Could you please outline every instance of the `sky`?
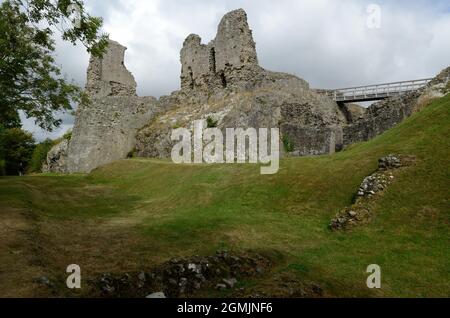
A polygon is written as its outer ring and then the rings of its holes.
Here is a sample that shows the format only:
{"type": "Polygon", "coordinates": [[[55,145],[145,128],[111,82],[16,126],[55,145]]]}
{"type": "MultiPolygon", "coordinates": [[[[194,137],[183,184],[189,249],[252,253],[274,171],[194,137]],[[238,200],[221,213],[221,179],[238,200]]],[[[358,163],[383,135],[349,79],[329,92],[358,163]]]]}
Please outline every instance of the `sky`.
{"type": "MultiPolygon", "coordinates": [[[[450,1],[428,0],[405,1],[320,0],[110,0],[85,0],[86,8],[92,15],[101,16],[104,20],[103,32],[110,34],[110,38],[126,46],[125,64],[135,77],[138,84],[138,95],[160,97],[180,88],[180,70],[179,53],[185,38],[192,33],[200,35],[205,44],[215,37],[218,23],[225,13],[241,7],[247,12],[249,24],[253,32],[260,65],[266,69],[294,74],[308,81],[313,88],[337,88],[432,77],[450,64],[450,1]]],[[[57,38],[56,59],[66,77],[81,86],[85,85],[89,57],[83,45],[74,46],[57,38]]],[[[60,114],[63,121],[61,128],[49,134],[35,127],[33,119],[23,118],[24,128],[32,132],[39,141],[60,136],[72,127],[74,118],[68,114],[60,114]]]]}

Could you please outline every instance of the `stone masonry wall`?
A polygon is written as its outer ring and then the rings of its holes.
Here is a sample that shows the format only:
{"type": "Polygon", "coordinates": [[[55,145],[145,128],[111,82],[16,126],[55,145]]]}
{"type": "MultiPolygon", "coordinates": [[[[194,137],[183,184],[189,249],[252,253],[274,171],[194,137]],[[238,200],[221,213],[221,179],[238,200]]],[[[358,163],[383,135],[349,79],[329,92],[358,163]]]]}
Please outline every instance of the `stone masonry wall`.
{"type": "Polygon", "coordinates": [[[136,83],[134,77],[126,68],[124,64],[124,56],[126,48],[115,41],[109,40],[109,44],[107,50],[102,59],[91,57],[87,73],[87,77],[86,92],[93,97],[116,96],[136,96],[136,83]]]}
{"type": "Polygon", "coordinates": [[[239,9],[226,14],[222,19],[219,25],[216,38],[207,45],[201,44],[201,39],[198,35],[192,34],[188,36],[183,45],[181,52],[182,73],[181,74],[181,85],[182,89],[199,89],[203,91],[207,91],[240,85],[247,81],[252,79],[251,76],[262,70],[258,64],[255,44],[252,37],[252,32],[248,25],[245,10],[239,9]]]}
{"type": "Polygon", "coordinates": [[[394,127],[412,114],[414,110],[417,100],[421,94],[421,91],[415,91],[381,101],[370,106],[366,111],[363,117],[343,128],[344,138],[344,145],[349,145],[355,143],[369,140],[394,127]]]}
{"type": "Polygon", "coordinates": [[[438,98],[450,93],[450,67],[447,67],[425,87],[421,89],[383,100],[372,105],[355,121],[344,127],[343,132],[344,145],[349,145],[355,143],[369,140],[392,128],[410,116],[433,99],[438,98]]]}
{"type": "Polygon", "coordinates": [[[92,57],[88,69],[86,91],[90,99],[89,103],[78,107],[71,140],[68,145],[67,158],[67,169],[68,173],[89,172],[101,165],[126,158],[128,153],[134,149],[136,132],[161,109],[156,99],[152,97],[136,97],[136,83],[132,75],[124,66],[124,55],[126,48],[114,41],[110,41],[108,48],[102,59],[92,57]]]}
{"type": "Polygon", "coordinates": [[[247,16],[244,10],[240,9],[227,13],[220,21],[215,39],[208,44],[202,44],[200,36],[193,34],[189,35],[184,42],[181,52],[181,62],[182,66],[181,77],[181,87],[183,91],[194,91],[201,94],[216,94],[224,89],[237,91],[248,90],[281,80],[291,80],[299,82],[304,88],[308,88],[308,83],[292,75],[267,71],[259,66],[257,56],[256,49],[251,30],[247,21],[247,16]]]}
{"type": "Polygon", "coordinates": [[[157,101],[154,97],[144,97],[146,98],[123,96],[106,96],[104,97],[91,99],[91,104],[86,106],[80,105],[74,127],[71,140],[69,144],[68,168],[68,172],[72,173],[79,172],[89,172],[102,165],[126,158],[129,153],[134,149],[136,132],[154,115],[158,108],[157,101]]]}

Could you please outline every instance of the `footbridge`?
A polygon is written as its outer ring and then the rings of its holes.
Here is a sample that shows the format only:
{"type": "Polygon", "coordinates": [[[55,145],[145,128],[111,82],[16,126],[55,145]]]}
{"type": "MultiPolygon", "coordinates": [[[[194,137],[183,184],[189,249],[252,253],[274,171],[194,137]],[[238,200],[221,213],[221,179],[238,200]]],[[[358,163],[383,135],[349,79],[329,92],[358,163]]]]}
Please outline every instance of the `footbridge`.
{"type": "Polygon", "coordinates": [[[405,81],[380,84],[336,89],[315,89],[317,93],[326,95],[335,101],[339,103],[361,102],[368,101],[373,101],[385,99],[393,96],[397,96],[405,93],[419,89],[427,85],[432,79],[424,79],[405,81]]]}

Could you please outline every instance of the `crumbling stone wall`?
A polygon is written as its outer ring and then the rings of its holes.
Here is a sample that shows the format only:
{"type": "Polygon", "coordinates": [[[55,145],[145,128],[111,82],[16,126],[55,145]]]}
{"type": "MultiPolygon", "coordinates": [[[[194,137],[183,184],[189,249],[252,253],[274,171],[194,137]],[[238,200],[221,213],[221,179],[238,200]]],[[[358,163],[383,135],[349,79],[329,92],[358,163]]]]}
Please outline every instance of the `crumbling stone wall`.
{"type": "Polygon", "coordinates": [[[301,156],[308,156],[326,154],[331,154],[342,148],[342,129],[339,127],[324,127],[302,126],[289,123],[281,124],[281,129],[285,138],[284,143],[288,142],[293,148],[290,155],[301,156]]]}
{"type": "Polygon", "coordinates": [[[236,91],[249,90],[278,81],[295,81],[304,88],[310,88],[307,82],[289,74],[271,72],[259,67],[256,49],[251,30],[247,21],[247,16],[244,10],[240,9],[227,13],[220,21],[215,39],[206,45],[201,43],[201,38],[195,34],[189,35],[184,42],[181,52],[181,62],[182,66],[181,77],[181,90],[205,94],[217,94],[224,89],[236,91]]]}
{"type": "Polygon", "coordinates": [[[247,21],[247,16],[244,10],[240,9],[231,12],[224,16],[219,25],[217,35],[214,41],[215,55],[215,72],[220,75],[222,84],[231,85],[238,85],[249,81],[254,74],[261,72],[258,62],[255,43],[247,21]]]}
{"type": "Polygon", "coordinates": [[[67,162],[68,152],[69,140],[65,139],[56,145],[48,152],[46,161],[42,168],[42,173],[68,173],[68,169],[67,162]]]}
{"type": "Polygon", "coordinates": [[[421,89],[383,100],[372,105],[355,121],[350,122],[343,130],[344,145],[349,145],[355,143],[369,140],[392,128],[410,116],[433,99],[444,96],[450,92],[450,67],[444,70],[437,76],[425,87],[421,89]]]}
{"type": "Polygon", "coordinates": [[[157,100],[152,97],[136,97],[136,83],[133,76],[124,66],[124,55],[126,48],[114,41],[110,41],[107,50],[102,59],[92,57],[88,69],[86,91],[90,100],[88,104],[82,104],[78,107],[71,140],[68,145],[66,171],[70,173],[81,172],[89,172],[101,165],[125,158],[134,149],[136,132],[160,110],[157,100]]]}
{"type": "Polygon", "coordinates": [[[154,115],[158,107],[156,98],[148,97],[143,98],[130,96],[106,96],[99,98],[92,98],[90,105],[80,105],[78,110],[71,141],[69,145],[68,170],[70,173],[79,172],[89,172],[102,165],[126,158],[129,153],[133,151],[135,143],[135,136],[138,130],[154,115]]]}
{"type": "Polygon", "coordinates": [[[345,116],[349,124],[353,123],[363,118],[366,111],[366,108],[363,107],[357,104],[347,103],[339,103],[339,105],[345,116]]]}
{"type": "Polygon", "coordinates": [[[241,86],[248,81],[252,82],[251,76],[262,71],[258,64],[256,50],[251,31],[247,22],[247,17],[244,10],[240,9],[226,14],[222,19],[219,25],[216,38],[207,45],[201,43],[201,39],[198,35],[192,34],[188,36],[183,45],[181,52],[182,73],[181,74],[181,85],[182,89],[196,89],[204,92],[231,87],[241,86]]]}
{"type": "Polygon", "coordinates": [[[181,53],[181,90],[159,100],[150,97],[142,98],[136,96],[136,81],[123,64],[125,48],[116,42],[111,41],[106,55],[101,59],[91,58],[86,89],[91,99],[91,105],[79,105],[72,140],[68,147],[67,171],[72,172],[88,172],[99,166],[125,157],[135,146],[137,155],[149,157],[169,157],[171,148],[170,133],[174,127],[191,127],[193,120],[216,117],[219,128],[238,127],[270,128],[279,126],[284,134],[289,135],[299,145],[294,154],[318,154],[334,152],[341,139],[339,129],[345,118],[337,105],[332,101],[309,90],[309,83],[293,75],[268,71],[259,66],[254,42],[245,11],[241,9],[226,14],[219,24],[216,38],[207,45],[202,44],[199,36],[191,35],[185,40],[181,53]],[[313,132],[323,137],[314,139],[313,132]],[[296,110],[291,105],[296,105],[300,108],[296,110]]]}
{"type": "Polygon", "coordinates": [[[87,79],[86,92],[93,97],[118,96],[136,96],[136,83],[134,77],[126,68],[124,64],[124,56],[126,48],[115,41],[109,40],[107,51],[101,59],[96,57],[91,57],[87,73],[87,79]]]}
{"type": "Polygon", "coordinates": [[[209,116],[215,119],[218,129],[233,128],[267,128],[280,127],[282,133],[297,141],[292,153],[297,155],[332,153],[342,144],[342,133],[340,128],[345,121],[345,116],[335,102],[310,90],[307,82],[293,75],[268,71],[259,66],[255,44],[244,10],[240,9],[226,14],[220,21],[215,39],[208,44],[202,44],[199,35],[191,34],[185,40],[180,54],[182,67],[181,78],[181,91],[174,93],[178,98],[171,111],[155,118],[138,133],[136,149],[139,156],[150,157],[169,157],[171,150],[170,132],[175,127],[191,127],[194,120],[206,120],[209,116]],[[314,133],[321,135],[314,140],[314,133]]]}
{"type": "Polygon", "coordinates": [[[344,145],[349,145],[355,143],[369,140],[394,127],[412,114],[415,108],[417,100],[422,92],[420,91],[414,91],[398,96],[380,101],[370,106],[361,118],[343,128],[344,138],[344,145]]]}
{"type": "Polygon", "coordinates": [[[71,141],[60,145],[50,152],[47,165],[50,172],[89,172],[101,165],[125,158],[132,151],[143,157],[169,158],[173,144],[170,138],[172,129],[181,127],[192,128],[195,120],[215,119],[218,129],[233,128],[280,128],[283,140],[289,142],[289,147],[279,148],[293,155],[316,155],[332,153],[349,144],[370,139],[394,126],[415,111],[421,98],[441,96],[449,92],[449,67],[423,91],[414,92],[380,102],[365,110],[353,105],[340,107],[332,100],[311,90],[307,82],[293,75],[268,71],[259,66],[255,45],[245,11],[241,9],[226,14],[220,21],[215,39],[208,44],[202,44],[199,35],[191,34],[185,40],[180,55],[182,67],[181,74],[181,90],[159,99],[136,96],[136,83],[132,74],[124,67],[124,55],[126,48],[112,40],[103,59],[91,58],[88,70],[86,90],[91,102],[78,108],[71,141]]]}
{"type": "Polygon", "coordinates": [[[196,88],[203,89],[208,89],[214,85],[216,80],[214,74],[213,68],[215,64],[214,60],[210,60],[214,54],[214,48],[211,44],[207,45],[201,44],[201,39],[198,35],[192,34],[185,39],[181,53],[182,68],[181,75],[181,85],[182,89],[192,89],[196,88]]]}

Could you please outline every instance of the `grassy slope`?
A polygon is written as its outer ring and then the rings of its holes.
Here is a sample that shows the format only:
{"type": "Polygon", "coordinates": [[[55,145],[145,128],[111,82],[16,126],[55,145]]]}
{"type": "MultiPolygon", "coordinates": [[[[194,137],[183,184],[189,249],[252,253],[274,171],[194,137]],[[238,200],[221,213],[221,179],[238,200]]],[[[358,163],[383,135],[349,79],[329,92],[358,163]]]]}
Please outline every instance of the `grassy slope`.
{"type": "MultiPolygon", "coordinates": [[[[211,253],[220,248],[237,250],[252,249],[270,253],[279,259],[273,273],[290,272],[303,280],[314,281],[323,286],[330,296],[450,296],[450,203],[450,95],[437,101],[395,128],[369,142],[353,146],[344,152],[329,156],[283,159],[279,174],[272,176],[261,176],[256,165],[177,166],[165,161],[139,159],[122,161],[104,167],[87,176],[41,176],[0,179],[0,202],[3,219],[12,218],[18,213],[31,225],[24,231],[17,231],[17,242],[7,244],[2,252],[3,270],[11,263],[27,263],[14,250],[26,250],[40,260],[19,266],[16,271],[25,271],[30,263],[36,265],[33,270],[64,281],[64,267],[73,262],[80,264],[88,276],[104,271],[137,270],[176,256],[211,253]],[[349,204],[362,179],[376,169],[378,158],[389,153],[417,155],[418,164],[401,172],[393,184],[371,208],[377,213],[371,223],[346,233],[332,233],[327,229],[330,219],[341,209],[349,204]],[[383,289],[376,291],[368,290],[365,286],[367,265],[375,263],[382,267],[383,289]]],[[[22,295],[37,295],[34,288],[15,290],[22,295]]],[[[15,284],[10,280],[0,270],[0,280],[12,288],[15,284]]],[[[7,295],[15,292],[4,288],[0,294],[7,295]]]]}

